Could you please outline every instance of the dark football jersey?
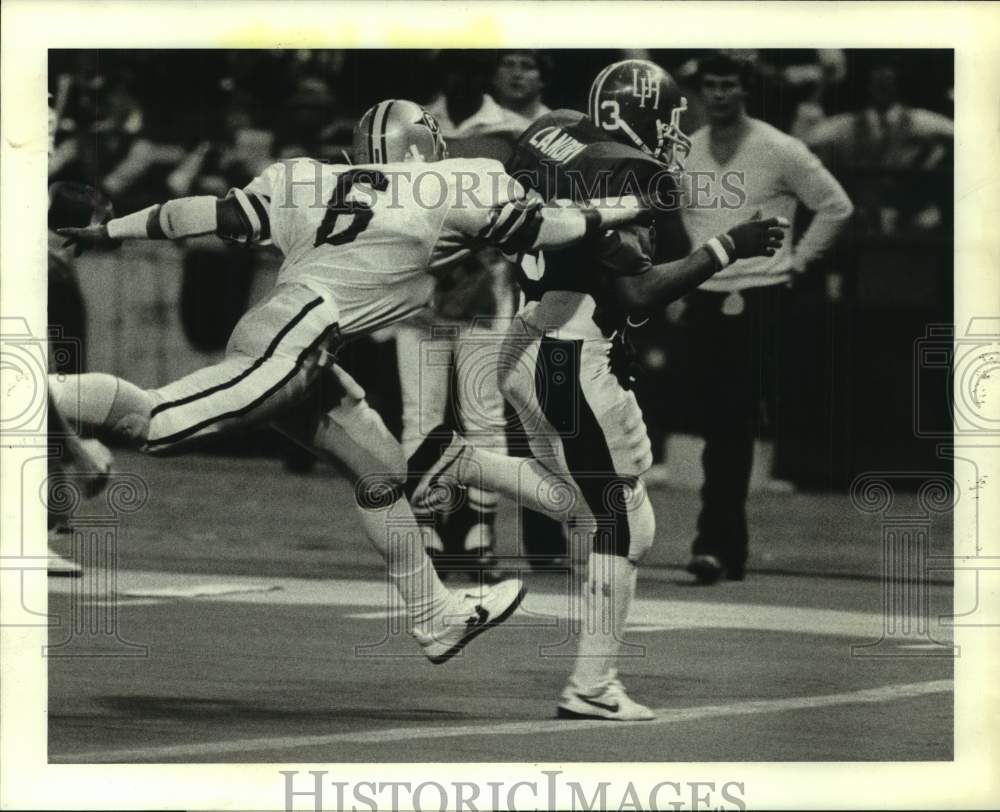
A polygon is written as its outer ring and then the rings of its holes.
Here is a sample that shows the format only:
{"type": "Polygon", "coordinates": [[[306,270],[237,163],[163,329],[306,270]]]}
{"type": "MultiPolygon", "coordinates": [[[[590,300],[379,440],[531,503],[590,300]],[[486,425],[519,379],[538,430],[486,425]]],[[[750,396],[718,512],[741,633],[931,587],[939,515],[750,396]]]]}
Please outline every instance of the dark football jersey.
{"type": "MultiPolygon", "coordinates": [[[[559,109],[540,118],[520,136],[505,167],[523,186],[538,193],[547,200],[566,199],[576,202],[627,195],[656,195],[663,201],[678,200],[676,180],[666,172],[664,166],[636,148],[615,141],[579,112],[559,109]]],[[[527,301],[539,301],[547,291],[564,291],[590,295],[595,301],[594,321],[605,336],[619,327],[627,315],[618,302],[613,283],[616,277],[646,273],[655,262],[678,258],[687,254],[687,243],[677,210],[658,211],[654,225],[635,225],[598,235],[561,250],[546,250],[541,258],[526,257],[517,275],[527,301]]]]}

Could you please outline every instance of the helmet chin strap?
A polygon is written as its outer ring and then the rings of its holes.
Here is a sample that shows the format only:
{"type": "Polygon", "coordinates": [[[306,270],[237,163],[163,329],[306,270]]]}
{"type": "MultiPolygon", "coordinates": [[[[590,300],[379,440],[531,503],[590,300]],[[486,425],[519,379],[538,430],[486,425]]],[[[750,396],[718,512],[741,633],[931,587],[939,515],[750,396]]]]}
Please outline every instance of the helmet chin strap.
{"type": "Polygon", "coordinates": [[[617,123],[620,130],[624,131],[636,146],[648,154],[654,154],[638,135],[623,118],[619,118],[617,123]]]}

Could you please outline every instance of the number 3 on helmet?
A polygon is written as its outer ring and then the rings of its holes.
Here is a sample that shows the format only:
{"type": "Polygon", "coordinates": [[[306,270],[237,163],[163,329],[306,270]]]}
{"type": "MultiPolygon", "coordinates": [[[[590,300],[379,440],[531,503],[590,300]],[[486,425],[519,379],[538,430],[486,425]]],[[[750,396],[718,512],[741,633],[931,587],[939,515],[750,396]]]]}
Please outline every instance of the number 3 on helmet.
{"type": "Polygon", "coordinates": [[[418,104],[407,100],[384,100],[366,111],[354,129],[353,144],[354,161],[360,164],[379,164],[403,161],[433,161],[445,159],[448,155],[446,144],[437,121],[418,104]]]}
{"type": "Polygon", "coordinates": [[[638,148],[666,166],[669,171],[679,173],[683,170],[683,161],[690,151],[691,141],[680,129],[680,116],[687,108],[687,103],[674,79],[664,70],[654,63],[644,60],[625,60],[608,66],[597,75],[590,89],[588,111],[592,122],[621,142],[638,148]]]}

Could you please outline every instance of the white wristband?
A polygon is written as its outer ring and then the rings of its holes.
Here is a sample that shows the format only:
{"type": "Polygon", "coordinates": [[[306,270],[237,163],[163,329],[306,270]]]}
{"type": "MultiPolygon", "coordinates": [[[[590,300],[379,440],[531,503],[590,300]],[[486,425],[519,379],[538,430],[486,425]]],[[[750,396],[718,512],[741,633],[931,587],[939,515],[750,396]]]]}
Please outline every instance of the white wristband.
{"type": "Polygon", "coordinates": [[[113,239],[147,239],[147,224],[150,213],[158,207],[154,205],[140,211],[121,217],[112,219],[106,224],[109,237],[113,239]]]}
{"type": "Polygon", "coordinates": [[[721,241],[718,237],[714,237],[707,242],[705,246],[713,255],[720,264],[720,270],[731,264],[732,260],[721,241]]]}

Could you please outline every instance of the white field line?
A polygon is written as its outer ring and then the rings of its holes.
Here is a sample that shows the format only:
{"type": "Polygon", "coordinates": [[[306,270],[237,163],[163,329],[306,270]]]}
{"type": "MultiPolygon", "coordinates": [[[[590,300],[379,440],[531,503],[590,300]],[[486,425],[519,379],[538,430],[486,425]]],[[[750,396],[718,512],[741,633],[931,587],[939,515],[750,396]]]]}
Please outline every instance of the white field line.
{"type": "Polygon", "coordinates": [[[656,708],[657,720],[642,722],[610,722],[598,720],[544,720],[513,722],[493,722],[471,725],[421,727],[417,726],[329,734],[226,740],[212,742],[57,754],[50,756],[53,761],[80,763],[101,762],[151,762],[189,758],[197,759],[255,752],[285,753],[289,750],[310,747],[322,747],[344,743],[359,744],[391,744],[409,741],[464,737],[485,737],[548,734],[599,727],[605,734],[639,725],[650,728],[712,718],[756,715],[848,705],[878,704],[935,694],[950,693],[953,689],[952,680],[935,680],[831,694],[770,700],[758,700],[682,708],[656,708]]]}

